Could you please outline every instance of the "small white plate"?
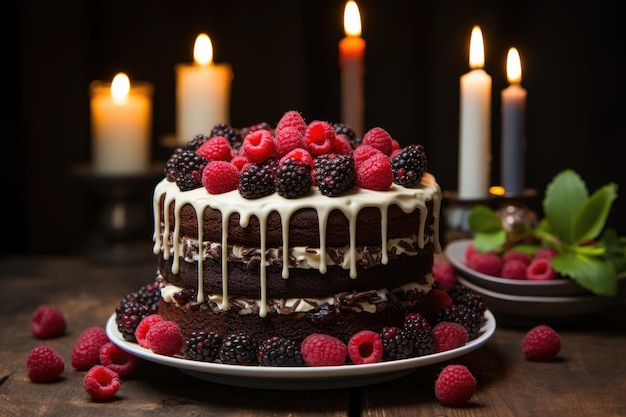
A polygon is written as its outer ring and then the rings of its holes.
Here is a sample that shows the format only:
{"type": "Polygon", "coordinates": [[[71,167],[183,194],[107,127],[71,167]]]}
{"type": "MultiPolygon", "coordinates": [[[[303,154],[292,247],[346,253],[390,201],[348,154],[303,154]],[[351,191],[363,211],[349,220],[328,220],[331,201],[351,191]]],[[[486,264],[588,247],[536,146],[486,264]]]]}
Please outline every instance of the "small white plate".
{"type": "Polygon", "coordinates": [[[580,286],[575,282],[569,279],[556,279],[543,281],[527,280],[518,280],[492,276],[481,273],[470,268],[466,265],[465,258],[465,253],[468,247],[472,243],[471,239],[466,239],[450,242],[445,249],[445,255],[459,275],[463,276],[466,280],[477,285],[482,289],[494,291],[498,293],[525,296],[584,296],[582,295],[592,296],[592,293],[580,286]]]}
{"type": "Polygon", "coordinates": [[[419,367],[446,361],[463,355],[475,350],[486,343],[494,334],[496,327],[495,317],[488,309],[485,313],[485,322],[478,337],[462,347],[444,352],[414,358],[369,364],[316,367],[272,367],[217,364],[189,360],[179,356],[171,357],[157,354],[123,338],[117,327],[114,314],[107,320],[106,331],[109,339],[120,348],[143,359],[175,368],[194,377],[208,381],[233,386],[262,389],[295,390],[315,390],[348,388],[369,385],[384,382],[410,374],[419,367]]]}
{"type": "Polygon", "coordinates": [[[462,277],[458,277],[458,282],[480,295],[483,300],[500,322],[507,324],[538,324],[544,322],[555,324],[560,323],[570,323],[589,319],[613,306],[615,302],[615,297],[608,297],[591,295],[579,296],[523,296],[500,293],[486,289],[467,280],[462,277]]]}

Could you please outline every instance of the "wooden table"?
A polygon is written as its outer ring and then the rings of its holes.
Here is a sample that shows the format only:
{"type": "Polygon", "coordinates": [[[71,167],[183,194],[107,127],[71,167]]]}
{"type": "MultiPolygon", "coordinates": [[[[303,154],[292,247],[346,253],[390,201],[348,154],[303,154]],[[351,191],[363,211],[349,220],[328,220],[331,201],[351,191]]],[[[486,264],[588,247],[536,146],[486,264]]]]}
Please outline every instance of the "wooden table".
{"type": "Polygon", "coordinates": [[[81,386],[84,372],[72,370],[70,363],[70,352],[77,337],[87,327],[104,325],[124,295],[151,281],[155,275],[155,261],[149,258],[127,265],[96,265],[82,258],[48,258],[12,257],[0,260],[0,416],[153,416],[306,416],[317,415],[340,416],[562,416],[625,416],[626,412],[626,307],[624,299],[600,321],[555,327],[561,336],[563,345],[558,361],[545,363],[525,361],[521,351],[521,341],[527,329],[498,326],[494,335],[483,347],[451,362],[466,364],[478,379],[479,388],[469,404],[458,408],[442,406],[435,398],[433,388],[437,372],[448,362],[418,368],[410,375],[391,381],[362,388],[279,392],[271,390],[241,388],[202,381],[165,366],[143,360],[133,376],[124,379],[119,392],[110,402],[92,401],[81,386]],[[32,348],[44,343],[53,347],[66,359],[66,369],[60,381],[38,385],[29,381],[25,371],[26,356],[32,348]],[[35,339],[30,332],[30,319],[33,311],[41,304],[53,304],[63,312],[69,325],[65,337],[43,341],[35,339]]]}

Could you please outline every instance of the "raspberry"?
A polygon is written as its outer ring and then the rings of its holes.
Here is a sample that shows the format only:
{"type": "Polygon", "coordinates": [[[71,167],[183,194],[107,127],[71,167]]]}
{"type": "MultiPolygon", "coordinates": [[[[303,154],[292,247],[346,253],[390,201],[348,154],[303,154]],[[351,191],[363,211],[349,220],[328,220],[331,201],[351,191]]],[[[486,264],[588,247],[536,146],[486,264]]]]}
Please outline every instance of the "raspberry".
{"type": "Polygon", "coordinates": [[[293,127],[287,127],[277,132],[274,138],[274,145],[277,155],[281,157],[285,155],[289,152],[297,148],[303,148],[304,146],[303,134],[297,129],[293,127]]]}
{"type": "Polygon", "coordinates": [[[532,257],[529,255],[523,252],[515,250],[510,250],[505,252],[502,256],[502,262],[505,263],[514,260],[523,262],[525,265],[529,265],[532,261],[532,257]]]}
{"type": "Polygon", "coordinates": [[[455,304],[445,309],[436,316],[435,320],[437,323],[445,321],[458,323],[464,326],[467,330],[469,334],[469,340],[473,340],[478,337],[483,321],[484,314],[475,310],[471,307],[463,304],[455,304]]]}
{"type": "Polygon", "coordinates": [[[353,155],[353,149],[351,144],[349,140],[346,136],[342,135],[337,135],[335,139],[332,151],[334,153],[344,155],[353,155]]]}
{"type": "Polygon", "coordinates": [[[321,121],[313,121],[308,126],[305,132],[304,141],[306,148],[310,153],[314,157],[319,155],[331,153],[336,135],[332,127],[329,123],[321,121]]]}
{"type": "Polygon", "coordinates": [[[273,337],[268,339],[261,344],[258,355],[259,363],[262,366],[302,366],[305,364],[298,344],[292,340],[277,336],[273,337]]]}
{"type": "Polygon", "coordinates": [[[276,156],[276,152],[271,132],[265,129],[262,129],[249,133],[245,138],[242,145],[242,148],[247,158],[253,163],[262,163],[268,159],[276,156]]]}
{"type": "Polygon", "coordinates": [[[231,159],[230,163],[234,165],[237,169],[239,173],[243,172],[251,163],[245,156],[241,155],[237,155],[231,159]]]}
{"type": "Polygon", "coordinates": [[[56,307],[45,305],[43,305],[38,307],[32,315],[31,324],[31,331],[35,338],[44,339],[58,337],[63,335],[66,330],[66,322],[61,312],[56,307]]]}
{"type": "Polygon", "coordinates": [[[28,355],[26,363],[27,373],[28,376],[32,382],[47,382],[55,380],[63,373],[65,366],[62,357],[52,348],[48,346],[42,345],[32,349],[28,355]]]}
{"type": "Polygon", "coordinates": [[[392,151],[392,137],[387,131],[380,127],[374,127],[368,131],[364,134],[362,144],[372,146],[380,151],[388,157],[392,151]]]}
{"type": "Polygon", "coordinates": [[[548,325],[543,324],[534,327],[527,332],[522,341],[522,348],[526,359],[534,361],[548,361],[554,359],[560,350],[561,346],[560,338],[557,332],[548,325]]]}
{"type": "Polygon", "coordinates": [[[514,279],[518,279],[523,280],[527,278],[527,265],[522,260],[518,259],[511,259],[503,262],[502,267],[500,274],[502,278],[514,279]]]}
{"type": "Polygon", "coordinates": [[[296,159],[304,162],[310,165],[312,172],[314,169],[314,161],[311,155],[306,149],[302,148],[296,148],[280,158],[279,163],[279,167],[283,164],[285,160],[290,159],[296,159]]]}
{"type": "Polygon", "coordinates": [[[378,153],[382,153],[377,149],[368,145],[362,145],[357,147],[354,151],[352,155],[355,161],[355,165],[358,166],[372,156],[378,153]]]}
{"type": "Polygon", "coordinates": [[[467,329],[461,324],[450,322],[440,322],[435,325],[432,330],[435,341],[435,352],[443,352],[464,346],[467,343],[469,336],[467,329]]]}
{"type": "Polygon", "coordinates": [[[356,183],[359,188],[368,189],[378,191],[387,191],[393,182],[393,175],[390,162],[387,156],[381,153],[376,153],[356,167],[356,183]]]}
{"type": "Polygon", "coordinates": [[[437,283],[439,288],[445,291],[449,290],[455,287],[457,282],[456,275],[455,271],[452,265],[444,258],[440,256],[435,256],[434,259],[432,270],[435,282],[437,283]]]}
{"type": "Polygon", "coordinates": [[[99,356],[101,347],[109,341],[104,328],[96,327],[92,327],[83,331],[75,343],[71,353],[71,366],[78,370],[84,370],[100,363],[100,357],[99,356]]]}
{"type": "Polygon", "coordinates": [[[339,339],[329,335],[323,334],[311,334],[304,339],[301,345],[301,352],[305,363],[310,366],[331,366],[342,365],[345,363],[347,355],[347,346],[339,339]]]}
{"type": "Polygon", "coordinates": [[[107,342],[101,347],[99,355],[100,360],[100,364],[112,370],[120,376],[124,376],[130,374],[134,369],[139,359],[135,356],[121,349],[112,342],[107,342]]]}
{"type": "Polygon", "coordinates": [[[276,182],[276,190],[278,194],[286,198],[296,198],[305,194],[308,193],[311,187],[311,169],[310,165],[303,161],[295,158],[284,160],[280,167],[276,182]]]}
{"type": "Polygon", "coordinates": [[[495,276],[499,276],[501,271],[502,263],[500,258],[497,253],[493,252],[486,252],[474,251],[470,257],[466,259],[466,263],[468,267],[478,272],[488,275],[495,276]]]}
{"type": "Polygon", "coordinates": [[[146,335],[146,339],[148,346],[154,353],[168,356],[172,356],[180,352],[182,348],[183,338],[181,331],[178,325],[172,321],[165,320],[154,323],[150,327],[146,335]]]}
{"type": "Polygon", "coordinates": [[[347,343],[348,354],[351,361],[356,364],[367,364],[379,362],[382,358],[383,352],[383,347],[381,337],[378,333],[368,330],[362,330],[351,337],[347,343]]]}
{"type": "Polygon", "coordinates": [[[531,263],[527,268],[527,280],[548,280],[553,279],[557,277],[557,273],[553,268],[551,264],[550,259],[544,258],[540,258],[538,259],[534,259],[531,263]]]}
{"type": "Polygon", "coordinates": [[[159,314],[152,314],[143,318],[138,325],[135,331],[135,337],[139,345],[145,348],[148,348],[148,344],[146,338],[147,333],[149,329],[153,324],[164,320],[159,314]]]}
{"type": "Polygon", "coordinates": [[[397,155],[390,159],[393,172],[393,181],[397,184],[406,187],[412,187],[420,183],[424,173],[427,169],[427,161],[423,145],[413,145],[408,146],[397,155]]]}
{"type": "Polygon", "coordinates": [[[226,161],[230,161],[232,157],[232,148],[230,143],[227,139],[222,136],[216,136],[211,138],[201,145],[196,151],[197,154],[202,156],[208,161],[215,160],[226,161]]]}
{"type": "Polygon", "coordinates": [[[237,188],[239,177],[239,171],[236,166],[229,162],[223,161],[211,161],[206,167],[203,172],[202,179],[202,183],[205,189],[211,194],[220,194],[235,190],[237,188]]]}
{"type": "Polygon", "coordinates": [[[428,306],[427,310],[433,315],[437,314],[443,310],[453,305],[453,301],[450,295],[446,291],[434,288],[425,296],[428,306]]]}
{"type": "Polygon", "coordinates": [[[290,110],[285,113],[277,123],[275,131],[275,135],[278,136],[281,131],[287,128],[291,128],[295,129],[301,133],[303,136],[307,128],[307,125],[304,119],[299,112],[294,110],[290,110]]]}
{"type": "Polygon", "coordinates": [[[435,396],[443,405],[454,406],[463,405],[469,401],[475,392],[477,385],[476,380],[467,367],[456,364],[449,364],[439,374],[435,383],[435,396]]]}
{"type": "Polygon", "coordinates": [[[381,339],[383,347],[383,358],[387,360],[405,359],[410,357],[413,355],[414,345],[415,341],[405,330],[392,326],[383,328],[381,332],[381,339]]]}
{"type": "Polygon", "coordinates": [[[239,149],[241,145],[243,140],[238,129],[232,127],[224,123],[220,123],[215,125],[210,133],[210,137],[214,137],[219,136],[223,137],[228,140],[233,150],[239,149]]]}
{"type": "Polygon", "coordinates": [[[534,259],[550,259],[558,255],[558,253],[554,248],[548,247],[542,247],[538,249],[537,250],[534,255],[534,259]]]}
{"type": "Polygon", "coordinates": [[[100,400],[112,398],[116,394],[120,387],[121,383],[118,374],[112,370],[102,365],[94,365],[86,374],[83,381],[83,385],[86,391],[92,398],[100,400]]]}
{"type": "Polygon", "coordinates": [[[355,183],[355,170],[353,158],[347,155],[326,154],[321,156],[316,157],[314,161],[315,167],[315,173],[316,183],[321,193],[328,196],[336,196],[345,192],[354,187],[355,183]]]}

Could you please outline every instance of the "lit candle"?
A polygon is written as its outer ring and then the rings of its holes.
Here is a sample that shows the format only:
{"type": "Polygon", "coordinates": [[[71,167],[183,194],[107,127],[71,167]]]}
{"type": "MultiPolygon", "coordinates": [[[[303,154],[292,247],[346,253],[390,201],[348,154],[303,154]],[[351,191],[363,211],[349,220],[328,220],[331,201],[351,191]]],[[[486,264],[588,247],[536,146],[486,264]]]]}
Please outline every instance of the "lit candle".
{"type": "Polygon", "coordinates": [[[110,175],[129,174],[144,172],[150,166],[150,149],[152,122],[152,85],[146,82],[133,82],[132,86],[127,75],[119,72],[114,78],[111,84],[98,81],[92,82],[90,86],[91,118],[93,161],[94,172],[110,175]]]}
{"type": "Polygon", "coordinates": [[[469,62],[471,71],[461,76],[460,83],[460,161],[458,183],[459,181],[459,198],[467,200],[482,199],[488,196],[491,156],[490,148],[491,136],[490,132],[491,118],[491,78],[484,70],[484,49],[482,33],[479,27],[475,26],[471,33],[469,62]]]}
{"type": "Polygon", "coordinates": [[[524,169],[526,141],[525,134],[526,90],[520,86],[522,75],[520,57],[516,48],[510,48],[507,57],[507,76],[510,86],[501,91],[502,109],[502,130],[501,179],[506,193],[516,195],[522,194],[524,187],[524,169]]]}
{"type": "Polygon", "coordinates": [[[339,63],[341,70],[341,116],[342,122],[352,127],[358,137],[362,137],[364,130],[364,100],[363,85],[365,41],[361,36],[361,22],[359,10],[357,4],[351,0],[346,3],[344,14],[344,28],[346,35],[339,43],[339,63]]]}
{"type": "Polygon", "coordinates": [[[177,64],[176,69],[177,78],[176,95],[177,124],[176,137],[179,144],[185,144],[198,134],[209,135],[214,126],[220,123],[230,123],[230,92],[233,75],[229,64],[213,64],[213,48],[210,38],[205,34],[200,34],[197,38],[194,45],[194,64],[177,64]]]}

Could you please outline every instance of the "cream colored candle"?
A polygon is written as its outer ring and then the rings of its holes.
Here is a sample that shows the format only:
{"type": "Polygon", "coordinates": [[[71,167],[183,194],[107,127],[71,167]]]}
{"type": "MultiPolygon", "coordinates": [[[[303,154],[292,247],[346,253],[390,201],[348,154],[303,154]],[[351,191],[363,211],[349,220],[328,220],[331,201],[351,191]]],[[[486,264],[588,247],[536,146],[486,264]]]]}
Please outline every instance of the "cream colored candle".
{"type": "Polygon", "coordinates": [[[175,69],[177,78],[176,87],[176,137],[179,144],[185,144],[198,134],[209,135],[214,126],[220,123],[230,123],[230,94],[233,75],[230,64],[213,64],[213,48],[210,38],[205,34],[200,34],[197,38],[194,45],[194,64],[178,64],[175,69]]]}
{"type": "Polygon", "coordinates": [[[525,126],[526,100],[527,92],[521,85],[522,74],[520,57],[516,48],[511,48],[507,55],[507,76],[510,86],[501,91],[502,113],[502,130],[501,181],[507,194],[518,195],[522,194],[524,189],[524,167],[526,147],[525,126]]]}
{"type": "Polygon", "coordinates": [[[339,42],[339,62],[341,70],[341,121],[346,124],[352,127],[358,137],[362,137],[364,130],[364,95],[363,88],[365,41],[361,36],[362,29],[360,15],[358,7],[354,1],[350,0],[346,4],[344,12],[344,29],[347,36],[339,42]]]}
{"type": "Polygon", "coordinates": [[[460,135],[458,193],[460,199],[467,200],[482,199],[488,197],[488,191],[490,183],[491,145],[491,77],[484,71],[484,47],[482,33],[479,27],[475,25],[471,35],[469,60],[471,71],[460,77],[460,135]]]}
{"type": "Polygon", "coordinates": [[[150,83],[133,81],[132,85],[127,75],[123,73],[118,73],[111,83],[96,81],[92,82],[90,86],[92,145],[92,155],[94,172],[107,175],[121,175],[145,172],[150,166],[151,154],[150,150],[152,129],[152,98],[153,88],[150,83]]]}

